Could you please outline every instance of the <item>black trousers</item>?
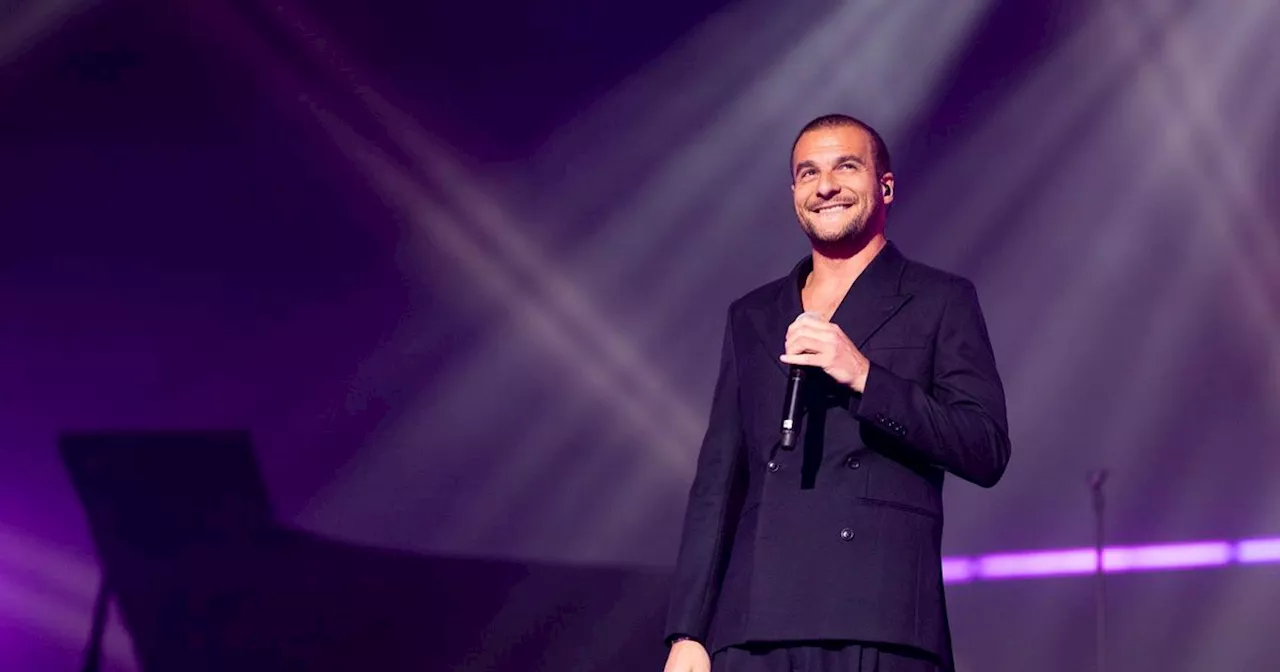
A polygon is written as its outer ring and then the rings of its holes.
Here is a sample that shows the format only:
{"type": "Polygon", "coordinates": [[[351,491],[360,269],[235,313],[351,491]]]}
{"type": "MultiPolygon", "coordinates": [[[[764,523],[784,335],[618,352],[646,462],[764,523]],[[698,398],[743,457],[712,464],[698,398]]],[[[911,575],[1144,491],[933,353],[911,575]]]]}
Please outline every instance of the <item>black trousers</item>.
{"type": "Polygon", "coordinates": [[[729,647],[715,652],[712,657],[711,672],[941,672],[942,668],[934,660],[912,650],[884,649],[848,642],[803,642],[778,644],[751,644],[729,647]]]}

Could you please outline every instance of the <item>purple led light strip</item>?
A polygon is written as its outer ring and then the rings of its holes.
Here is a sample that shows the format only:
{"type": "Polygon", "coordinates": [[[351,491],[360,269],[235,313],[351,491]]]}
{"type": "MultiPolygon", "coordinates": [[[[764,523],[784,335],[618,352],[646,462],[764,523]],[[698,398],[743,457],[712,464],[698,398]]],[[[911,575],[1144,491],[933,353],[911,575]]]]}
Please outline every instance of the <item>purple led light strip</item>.
{"type": "MultiPolygon", "coordinates": [[[[1139,546],[1108,547],[1103,550],[1103,568],[1107,574],[1220,566],[1232,564],[1280,563],[1280,538],[1261,538],[1236,542],[1216,541],[1139,546]]],[[[947,557],[943,559],[943,581],[950,584],[992,580],[1089,574],[1095,571],[1096,551],[1090,548],[1008,553],[969,557],[947,557]]]]}

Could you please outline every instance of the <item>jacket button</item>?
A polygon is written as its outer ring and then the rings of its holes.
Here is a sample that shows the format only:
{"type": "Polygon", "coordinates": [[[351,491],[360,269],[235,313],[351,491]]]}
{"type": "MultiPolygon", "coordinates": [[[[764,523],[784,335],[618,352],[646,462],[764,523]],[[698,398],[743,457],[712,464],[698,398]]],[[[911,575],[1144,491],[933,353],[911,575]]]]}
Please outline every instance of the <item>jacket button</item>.
{"type": "Polygon", "coordinates": [[[847,466],[851,469],[858,469],[860,466],[860,461],[853,457],[847,458],[847,466]]]}
{"type": "Polygon", "coordinates": [[[841,539],[847,541],[851,540],[854,536],[854,532],[849,528],[845,528],[840,531],[840,535],[841,539]]]}
{"type": "Polygon", "coordinates": [[[767,467],[770,472],[777,472],[781,466],[775,461],[770,461],[767,463],[767,467]]]}

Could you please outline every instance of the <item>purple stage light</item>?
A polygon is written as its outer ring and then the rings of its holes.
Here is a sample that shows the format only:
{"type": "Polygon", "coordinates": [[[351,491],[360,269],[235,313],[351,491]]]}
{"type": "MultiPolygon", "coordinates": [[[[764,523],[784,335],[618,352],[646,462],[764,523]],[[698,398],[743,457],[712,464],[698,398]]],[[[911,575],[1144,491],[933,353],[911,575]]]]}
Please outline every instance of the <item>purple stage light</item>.
{"type": "Polygon", "coordinates": [[[977,578],[984,580],[1007,578],[1068,575],[1088,573],[1094,571],[1095,553],[1092,549],[1072,549],[1068,550],[997,554],[980,557],[977,561],[977,578]]]}
{"type": "Polygon", "coordinates": [[[1103,560],[1104,570],[1108,573],[1115,573],[1146,570],[1175,569],[1224,565],[1231,563],[1233,556],[1233,545],[1227,542],[1195,543],[1116,548],[1105,548],[1103,560]]]}
{"type": "Polygon", "coordinates": [[[957,557],[951,558],[944,558],[942,564],[942,570],[943,578],[945,583],[964,583],[974,580],[975,576],[974,562],[971,558],[957,557]]]}
{"type": "Polygon", "coordinates": [[[1275,563],[1280,562],[1280,538],[1273,538],[1269,539],[1259,539],[1247,540],[1239,542],[1236,551],[1236,561],[1243,564],[1268,563],[1275,563]]]}
{"type": "MultiPolygon", "coordinates": [[[[1214,541],[1138,546],[1108,547],[1103,551],[1103,569],[1107,574],[1223,566],[1235,563],[1244,564],[1280,563],[1280,538],[1263,538],[1238,542],[1214,541]]],[[[944,583],[953,584],[977,581],[1089,574],[1095,572],[1096,556],[1095,550],[1086,548],[1014,553],[1004,553],[973,557],[945,557],[942,564],[944,583]]]]}

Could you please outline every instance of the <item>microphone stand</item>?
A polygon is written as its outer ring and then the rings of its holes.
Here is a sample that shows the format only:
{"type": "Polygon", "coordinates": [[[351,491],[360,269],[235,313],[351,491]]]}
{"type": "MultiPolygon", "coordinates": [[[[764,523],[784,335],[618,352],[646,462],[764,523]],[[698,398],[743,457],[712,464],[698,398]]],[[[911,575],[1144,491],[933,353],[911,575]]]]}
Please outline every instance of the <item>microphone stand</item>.
{"type": "Polygon", "coordinates": [[[1096,550],[1095,567],[1095,594],[1096,628],[1095,638],[1096,672],[1106,672],[1106,593],[1104,559],[1104,518],[1103,514],[1105,505],[1103,487],[1109,472],[1104,469],[1092,471],[1088,475],[1088,483],[1092,493],[1092,504],[1095,521],[1095,546],[1096,550]]]}
{"type": "Polygon", "coordinates": [[[112,591],[104,572],[99,584],[99,588],[95,600],[89,639],[85,648],[82,672],[98,672],[101,667],[102,648],[112,591]]]}

